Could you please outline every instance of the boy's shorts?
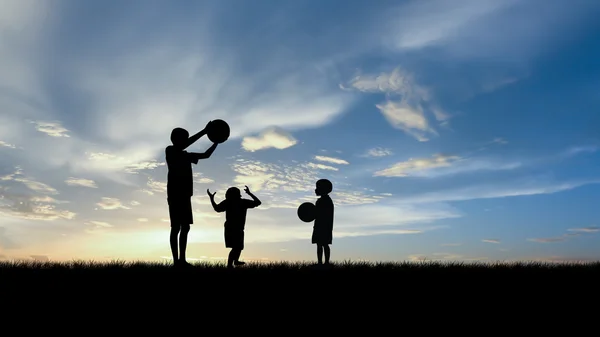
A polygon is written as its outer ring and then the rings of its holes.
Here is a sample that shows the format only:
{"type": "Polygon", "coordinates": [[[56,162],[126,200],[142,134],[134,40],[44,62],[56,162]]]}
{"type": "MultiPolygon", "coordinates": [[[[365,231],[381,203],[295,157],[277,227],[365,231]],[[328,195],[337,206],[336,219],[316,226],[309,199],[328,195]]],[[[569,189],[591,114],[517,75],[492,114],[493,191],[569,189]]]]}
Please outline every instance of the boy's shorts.
{"type": "Polygon", "coordinates": [[[170,221],[171,221],[171,227],[178,227],[193,224],[193,217],[191,201],[191,197],[170,197],[166,200],[168,201],[170,221]]]}
{"type": "Polygon", "coordinates": [[[244,230],[240,229],[225,229],[224,234],[225,240],[225,244],[226,248],[229,248],[243,250],[244,248],[244,230]]]}

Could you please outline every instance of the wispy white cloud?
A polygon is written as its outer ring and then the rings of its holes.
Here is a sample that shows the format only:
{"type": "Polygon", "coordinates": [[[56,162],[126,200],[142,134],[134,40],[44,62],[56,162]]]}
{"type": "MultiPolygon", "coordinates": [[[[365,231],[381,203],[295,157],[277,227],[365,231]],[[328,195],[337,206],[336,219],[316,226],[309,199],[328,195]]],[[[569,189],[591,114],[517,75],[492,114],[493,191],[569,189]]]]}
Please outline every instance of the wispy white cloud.
{"type": "Polygon", "coordinates": [[[385,169],[374,172],[374,176],[395,177],[425,177],[430,178],[454,174],[479,171],[483,170],[488,171],[511,170],[516,169],[523,165],[519,162],[500,162],[496,160],[484,157],[480,158],[464,158],[460,156],[452,155],[436,154],[429,158],[411,158],[406,161],[397,163],[385,169]]]}
{"type": "Polygon", "coordinates": [[[79,186],[91,188],[98,188],[97,184],[92,180],[88,179],[71,177],[65,181],[66,184],[72,186],[79,186]]]}
{"type": "Polygon", "coordinates": [[[494,0],[470,0],[449,2],[442,0],[434,0],[423,2],[417,1],[404,3],[386,11],[379,20],[384,23],[379,29],[385,29],[387,34],[383,39],[387,45],[399,51],[433,49],[444,52],[444,56],[497,60],[525,60],[558,43],[587,19],[592,17],[586,17],[594,6],[592,2],[581,2],[576,6],[566,3],[558,2],[550,4],[544,1],[494,0]],[[528,34],[520,34],[526,30],[528,34]],[[542,5],[544,10],[540,11],[542,5]]]}
{"type": "Polygon", "coordinates": [[[314,159],[320,161],[326,162],[334,164],[344,165],[348,165],[349,163],[348,161],[338,158],[317,155],[314,159]]]}
{"type": "Polygon", "coordinates": [[[11,148],[15,149],[16,147],[15,145],[5,142],[1,140],[0,141],[0,146],[5,147],[11,148]]]}
{"type": "Polygon", "coordinates": [[[574,228],[568,230],[574,232],[593,233],[598,232],[600,231],[600,227],[596,226],[588,226],[590,227],[574,228]]]}
{"type": "Polygon", "coordinates": [[[496,239],[483,239],[482,242],[488,243],[499,244],[500,242],[500,240],[496,239]]]}
{"type": "Polygon", "coordinates": [[[29,121],[35,125],[36,129],[40,132],[47,134],[48,136],[57,137],[71,137],[68,133],[69,131],[60,124],[60,122],[54,122],[34,121],[29,121]]]}
{"type": "Polygon", "coordinates": [[[377,148],[372,148],[366,151],[366,153],[362,154],[361,157],[382,157],[389,156],[393,154],[393,152],[391,149],[387,148],[375,147],[377,148]]]}
{"type": "Polygon", "coordinates": [[[491,183],[478,185],[473,185],[468,187],[442,190],[431,192],[420,193],[408,196],[404,196],[400,198],[403,202],[410,203],[420,203],[443,202],[461,201],[479,199],[497,198],[538,195],[543,194],[550,194],[570,190],[587,185],[600,183],[600,180],[577,180],[560,182],[532,177],[504,182],[491,183]]]}
{"type": "Polygon", "coordinates": [[[554,237],[536,238],[532,238],[526,240],[540,243],[552,243],[561,242],[587,234],[595,233],[600,231],[600,227],[594,226],[587,227],[567,229],[567,233],[554,237]]]}
{"type": "Polygon", "coordinates": [[[375,172],[374,176],[401,177],[406,177],[412,172],[432,169],[442,167],[448,167],[452,165],[452,163],[460,159],[460,157],[440,154],[436,154],[431,158],[412,158],[404,162],[397,163],[388,168],[375,172]]]}
{"type": "Polygon", "coordinates": [[[130,209],[130,207],[123,205],[121,201],[118,198],[102,197],[101,201],[96,203],[97,206],[104,210],[129,209],[130,209]]]}
{"type": "Polygon", "coordinates": [[[338,171],[339,169],[335,167],[328,165],[321,164],[319,163],[314,163],[310,162],[305,165],[308,167],[316,169],[325,170],[338,171]]]}
{"type": "Polygon", "coordinates": [[[361,75],[357,76],[350,81],[348,85],[340,85],[342,89],[347,90],[351,88],[359,91],[372,93],[377,92],[385,93],[388,98],[384,103],[376,104],[377,107],[392,127],[402,130],[420,141],[425,141],[429,140],[429,136],[437,136],[438,132],[431,126],[426,114],[425,106],[435,119],[445,125],[450,117],[450,115],[439,107],[435,102],[432,94],[430,90],[416,83],[413,75],[398,66],[390,73],[381,73],[377,75],[361,75]],[[394,96],[399,96],[399,100],[395,100],[394,96]]]}
{"type": "Polygon", "coordinates": [[[277,127],[271,127],[261,132],[257,137],[248,136],[243,138],[241,147],[248,151],[252,152],[263,149],[274,148],[282,150],[293,146],[297,144],[297,140],[289,133],[282,129],[277,127]]]}
{"type": "Polygon", "coordinates": [[[405,102],[397,102],[387,101],[387,102],[375,105],[381,112],[389,123],[395,128],[402,130],[420,141],[429,141],[428,135],[438,135],[437,131],[430,127],[429,123],[424,114],[423,110],[419,107],[412,107],[405,102]]]}

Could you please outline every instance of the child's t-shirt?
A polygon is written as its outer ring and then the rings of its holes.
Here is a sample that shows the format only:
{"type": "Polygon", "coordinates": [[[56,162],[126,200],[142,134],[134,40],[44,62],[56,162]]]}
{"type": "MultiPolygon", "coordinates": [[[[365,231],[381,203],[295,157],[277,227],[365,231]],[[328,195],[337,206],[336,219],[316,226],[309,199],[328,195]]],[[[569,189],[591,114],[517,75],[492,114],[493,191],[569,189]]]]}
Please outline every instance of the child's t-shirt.
{"type": "Polygon", "coordinates": [[[314,228],[317,228],[325,230],[333,230],[334,212],[334,205],[332,200],[329,195],[324,195],[319,198],[315,203],[316,209],[316,216],[314,224],[314,228]]]}
{"type": "Polygon", "coordinates": [[[231,200],[225,199],[218,206],[218,208],[224,209],[226,214],[225,228],[228,229],[240,230],[244,230],[245,226],[247,211],[248,209],[256,207],[256,203],[252,200],[246,199],[231,200]]]}
{"type": "Polygon", "coordinates": [[[167,197],[188,197],[193,195],[193,184],[192,163],[197,164],[198,160],[185,150],[181,150],[171,145],[165,149],[167,168],[168,166],[167,189],[167,197]]]}

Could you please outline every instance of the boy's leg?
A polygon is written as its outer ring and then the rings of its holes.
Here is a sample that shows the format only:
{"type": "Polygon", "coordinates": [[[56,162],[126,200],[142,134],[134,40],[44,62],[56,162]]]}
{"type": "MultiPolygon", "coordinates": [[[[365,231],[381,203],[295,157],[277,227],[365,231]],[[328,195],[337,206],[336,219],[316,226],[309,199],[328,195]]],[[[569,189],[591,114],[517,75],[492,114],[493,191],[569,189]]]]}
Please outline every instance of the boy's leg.
{"type": "Polygon", "coordinates": [[[323,247],[325,258],[325,264],[329,264],[330,260],[330,249],[329,245],[323,245],[323,247]]]}
{"type": "Polygon", "coordinates": [[[172,224],[171,226],[170,237],[170,245],[172,253],[173,258],[173,262],[175,265],[178,261],[178,246],[177,237],[178,235],[180,230],[180,226],[176,224],[172,224]]]}
{"type": "Polygon", "coordinates": [[[239,249],[235,249],[234,264],[237,265],[243,265],[246,263],[244,262],[239,261],[240,255],[241,257],[242,249],[237,248],[239,249]]]}
{"type": "Polygon", "coordinates": [[[244,232],[243,230],[238,233],[238,242],[235,255],[234,258],[234,264],[237,265],[243,265],[246,263],[244,262],[239,261],[242,251],[244,247],[244,232]]]}
{"type": "Polygon", "coordinates": [[[317,244],[317,252],[318,264],[322,264],[323,249],[323,245],[319,244],[317,244]]]}
{"type": "Polygon", "coordinates": [[[190,230],[190,225],[184,225],[182,226],[181,227],[181,231],[179,239],[179,249],[180,247],[179,261],[183,263],[186,263],[186,253],[188,234],[190,230]]]}
{"type": "Polygon", "coordinates": [[[228,261],[227,266],[228,268],[232,268],[233,267],[233,263],[235,258],[235,250],[233,249],[232,248],[228,256],[228,261]]]}

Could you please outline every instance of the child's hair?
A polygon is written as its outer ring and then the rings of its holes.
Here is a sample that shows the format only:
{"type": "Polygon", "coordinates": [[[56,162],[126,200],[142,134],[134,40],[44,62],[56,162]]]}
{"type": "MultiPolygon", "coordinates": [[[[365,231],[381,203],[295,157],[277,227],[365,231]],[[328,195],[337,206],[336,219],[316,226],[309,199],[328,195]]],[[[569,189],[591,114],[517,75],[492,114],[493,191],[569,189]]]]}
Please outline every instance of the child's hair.
{"type": "Polygon", "coordinates": [[[173,144],[175,144],[183,141],[188,139],[189,137],[189,132],[183,128],[177,127],[172,130],[170,138],[173,144]]]}
{"type": "Polygon", "coordinates": [[[225,196],[227,200],[228,199],[234,199],[239,198],[241,197],[241,193],[239,189],[236,187],[230,187],[226,192],[225,196]]]}
{"type": "Polygon", "coordinates": [[[316,182],[316,186],[326,194],[328,194],[332,192],[333,186],[331,182],[327,179],[320,179],[316,182]]]}

